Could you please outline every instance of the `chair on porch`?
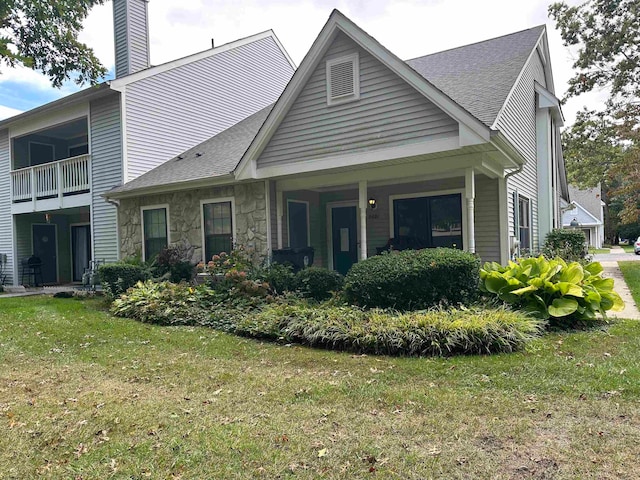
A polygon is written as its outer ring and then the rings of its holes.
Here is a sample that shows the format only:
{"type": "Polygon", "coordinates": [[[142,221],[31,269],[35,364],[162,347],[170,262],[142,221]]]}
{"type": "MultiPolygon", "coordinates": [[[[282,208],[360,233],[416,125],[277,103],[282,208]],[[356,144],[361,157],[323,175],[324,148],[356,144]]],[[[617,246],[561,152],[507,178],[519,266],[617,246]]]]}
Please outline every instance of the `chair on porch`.
{"type": "Polygon", "coordinates": [[[33,255],[25,259],[24,257],[21,261],[21,284],[25,286],[25,275],[27,278],[26,284],[36,286],[36,287],[43,283],[42,270],[42,265],[43,263],[39,257],[33,255]],[[37,281],[39,276],[40,282],[37,281]]]}

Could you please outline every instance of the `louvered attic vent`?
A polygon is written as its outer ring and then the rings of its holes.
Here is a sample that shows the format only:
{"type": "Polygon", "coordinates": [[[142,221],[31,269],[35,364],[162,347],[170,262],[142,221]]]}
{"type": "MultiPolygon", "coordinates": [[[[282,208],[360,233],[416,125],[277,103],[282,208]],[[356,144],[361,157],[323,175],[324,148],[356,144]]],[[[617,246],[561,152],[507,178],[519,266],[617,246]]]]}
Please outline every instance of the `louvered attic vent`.
{"type": "Polygon", "coordinates": [[[334,59],[328,60],[326,64],[327,84],[327,101],[328,105],[332,105],[342,103],[359,99],[360,94],[359,89],[359,68],[358,53],[334,59]]]}

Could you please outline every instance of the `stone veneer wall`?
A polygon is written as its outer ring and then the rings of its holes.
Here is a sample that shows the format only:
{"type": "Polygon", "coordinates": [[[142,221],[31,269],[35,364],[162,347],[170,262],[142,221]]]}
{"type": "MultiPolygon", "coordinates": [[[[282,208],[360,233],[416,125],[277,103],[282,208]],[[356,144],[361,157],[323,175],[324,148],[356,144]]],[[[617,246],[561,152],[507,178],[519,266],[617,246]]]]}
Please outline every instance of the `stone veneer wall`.
{"type": "Polygon", "coordinates": [[[218,198],[235,197],[235,222],[236,244],[255,249],[261,256],[267,255],[267,217],[265,197],[264,182],[251,183],[216,187],[211,187],[145,196],[121,200],[118,212],[120,243],[120,257],[124,258],[141,254],[142,244],[141,207],[165,204],[169,204],[169,243],[185,241],[194,247],[193,262],[202,260],[202,241],[201,200],[214,200],[218,198]]]}

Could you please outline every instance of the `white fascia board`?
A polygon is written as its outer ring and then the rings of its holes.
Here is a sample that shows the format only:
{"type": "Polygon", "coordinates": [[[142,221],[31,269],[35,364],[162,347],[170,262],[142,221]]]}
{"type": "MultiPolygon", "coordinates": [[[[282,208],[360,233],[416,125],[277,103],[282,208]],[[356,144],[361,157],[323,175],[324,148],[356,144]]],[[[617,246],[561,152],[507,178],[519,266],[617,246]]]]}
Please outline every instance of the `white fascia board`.
{"type": "Polygon", "coordinates": [[[88,100],[83,102],[68,106],[64,109],[54,109],[44,112],[40,115],[26,119],[24,121],[14,124],[9,127],[9,137],[13,138],[38,132],[54,126],[82,118],[89,118],[89,106],[90,102],[88,100]]]}
{"type": "Polygon", "coordinates": [[[282,51],[285,57],[295,70],[295,65],[271,29],[263,32],[210,49],[165,63],[160,65],[154,66],[127,76],[112,80],[110,83],[112,89],[120,91],[125,86],[132,83],[176,68],[185,65],[234,49],[263,39],[271,37],[282,51]]]}
{"type": "MultiPolygon", "coordinates": [[[[509,102],[511,98],[514,94],[516,88],[520,82],[525,71],[534,55],[537,54],[537,50],[538,46],[546,34],[546,27],[545,27],[539,37],[538,40],[524,63],[522,68],[512,86],[491,127],[491,129],[496,129],[500,119],[504,113],[506,106],[509,102]]],[[[546,72],[547,65],[545,65],[545,70],[546,72]]]]}
{"type": "Polygon", "coordinates": [[[526,162],[526,160],[500,131],[493,129],[491,137],[491,144],[511,163],[511,167],[522,167],[526,162]]]}
{"type": "Polygon", "coordinates": [[[316,68],[338,32],[343,32],[361,47],[450,116],[486,142],[490,141],[490,129],[401,60],[385,48],[376,40],[335,9],[275,105],[236,169],[236,175],[238,179],[250,178],[251,170],[246,164],[255,162],[288,112],[299,94],[316,68]]]}
{"type": "Polygon", "coordinates": [[[167,193],[206,187],[237,183],[232,174],[225,174],[216,177],[204,178],[189,181],[166,184],[147,187],[142,187],[130,190],[119,192],[112,192],[108,191],[100,195],[106,199],[120,199],[144,196],[154,194],[167,193]]]}
{"type": "Polygon", "coordinates": [[[537,107],[541,109],[546,108],[550,109],[554,119],[560,128],[564,125],[564,118],[561,109],[560,100],[551,92],[535,81],[534,86],[535,91],[538,95],[538,103],[537,107]]]}

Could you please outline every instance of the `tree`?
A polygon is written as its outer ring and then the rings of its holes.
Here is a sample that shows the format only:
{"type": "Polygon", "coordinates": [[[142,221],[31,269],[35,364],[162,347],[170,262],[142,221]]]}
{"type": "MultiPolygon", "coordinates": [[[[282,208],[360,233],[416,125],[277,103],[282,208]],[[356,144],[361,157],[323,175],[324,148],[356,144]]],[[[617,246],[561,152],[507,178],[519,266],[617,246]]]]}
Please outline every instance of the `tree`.
{"type": "Polygon", "coordinates": [[[598,88],[608,89],[610,95],[603,112],[584,111],[579,114],[576,123],[563,134],[563,145],[565,149],[568,177],[579,186],[594,186],[594,180],[598,177],[606,188],[610,200],[620,206],[619,218],[625,223],[636,223],[640,218],[640,133],[639,129],[640,121],[640,0],[588,0],[582,4],[570,7],[563,2],[551,4],[549,13],[557,23],[565,46],[578,46],[577,57],[573,65],[576,72],[570,81],[567,97],[575,97],[598,88]]]}
{"type": "Polygon", "coordinates": [[[49,78],[53,86],[60,87],[65,80],[72,80],[81,85],[87,83],[94,84],[107,72],[90,48],[76,39],[82,28],[82,22],[87,16],[91,8],[95,5],[104,3],[104,0],[1,0],[0,5],[0,65],[11,67],[23,65],[34,70],[39,70],[49,78]]]}

